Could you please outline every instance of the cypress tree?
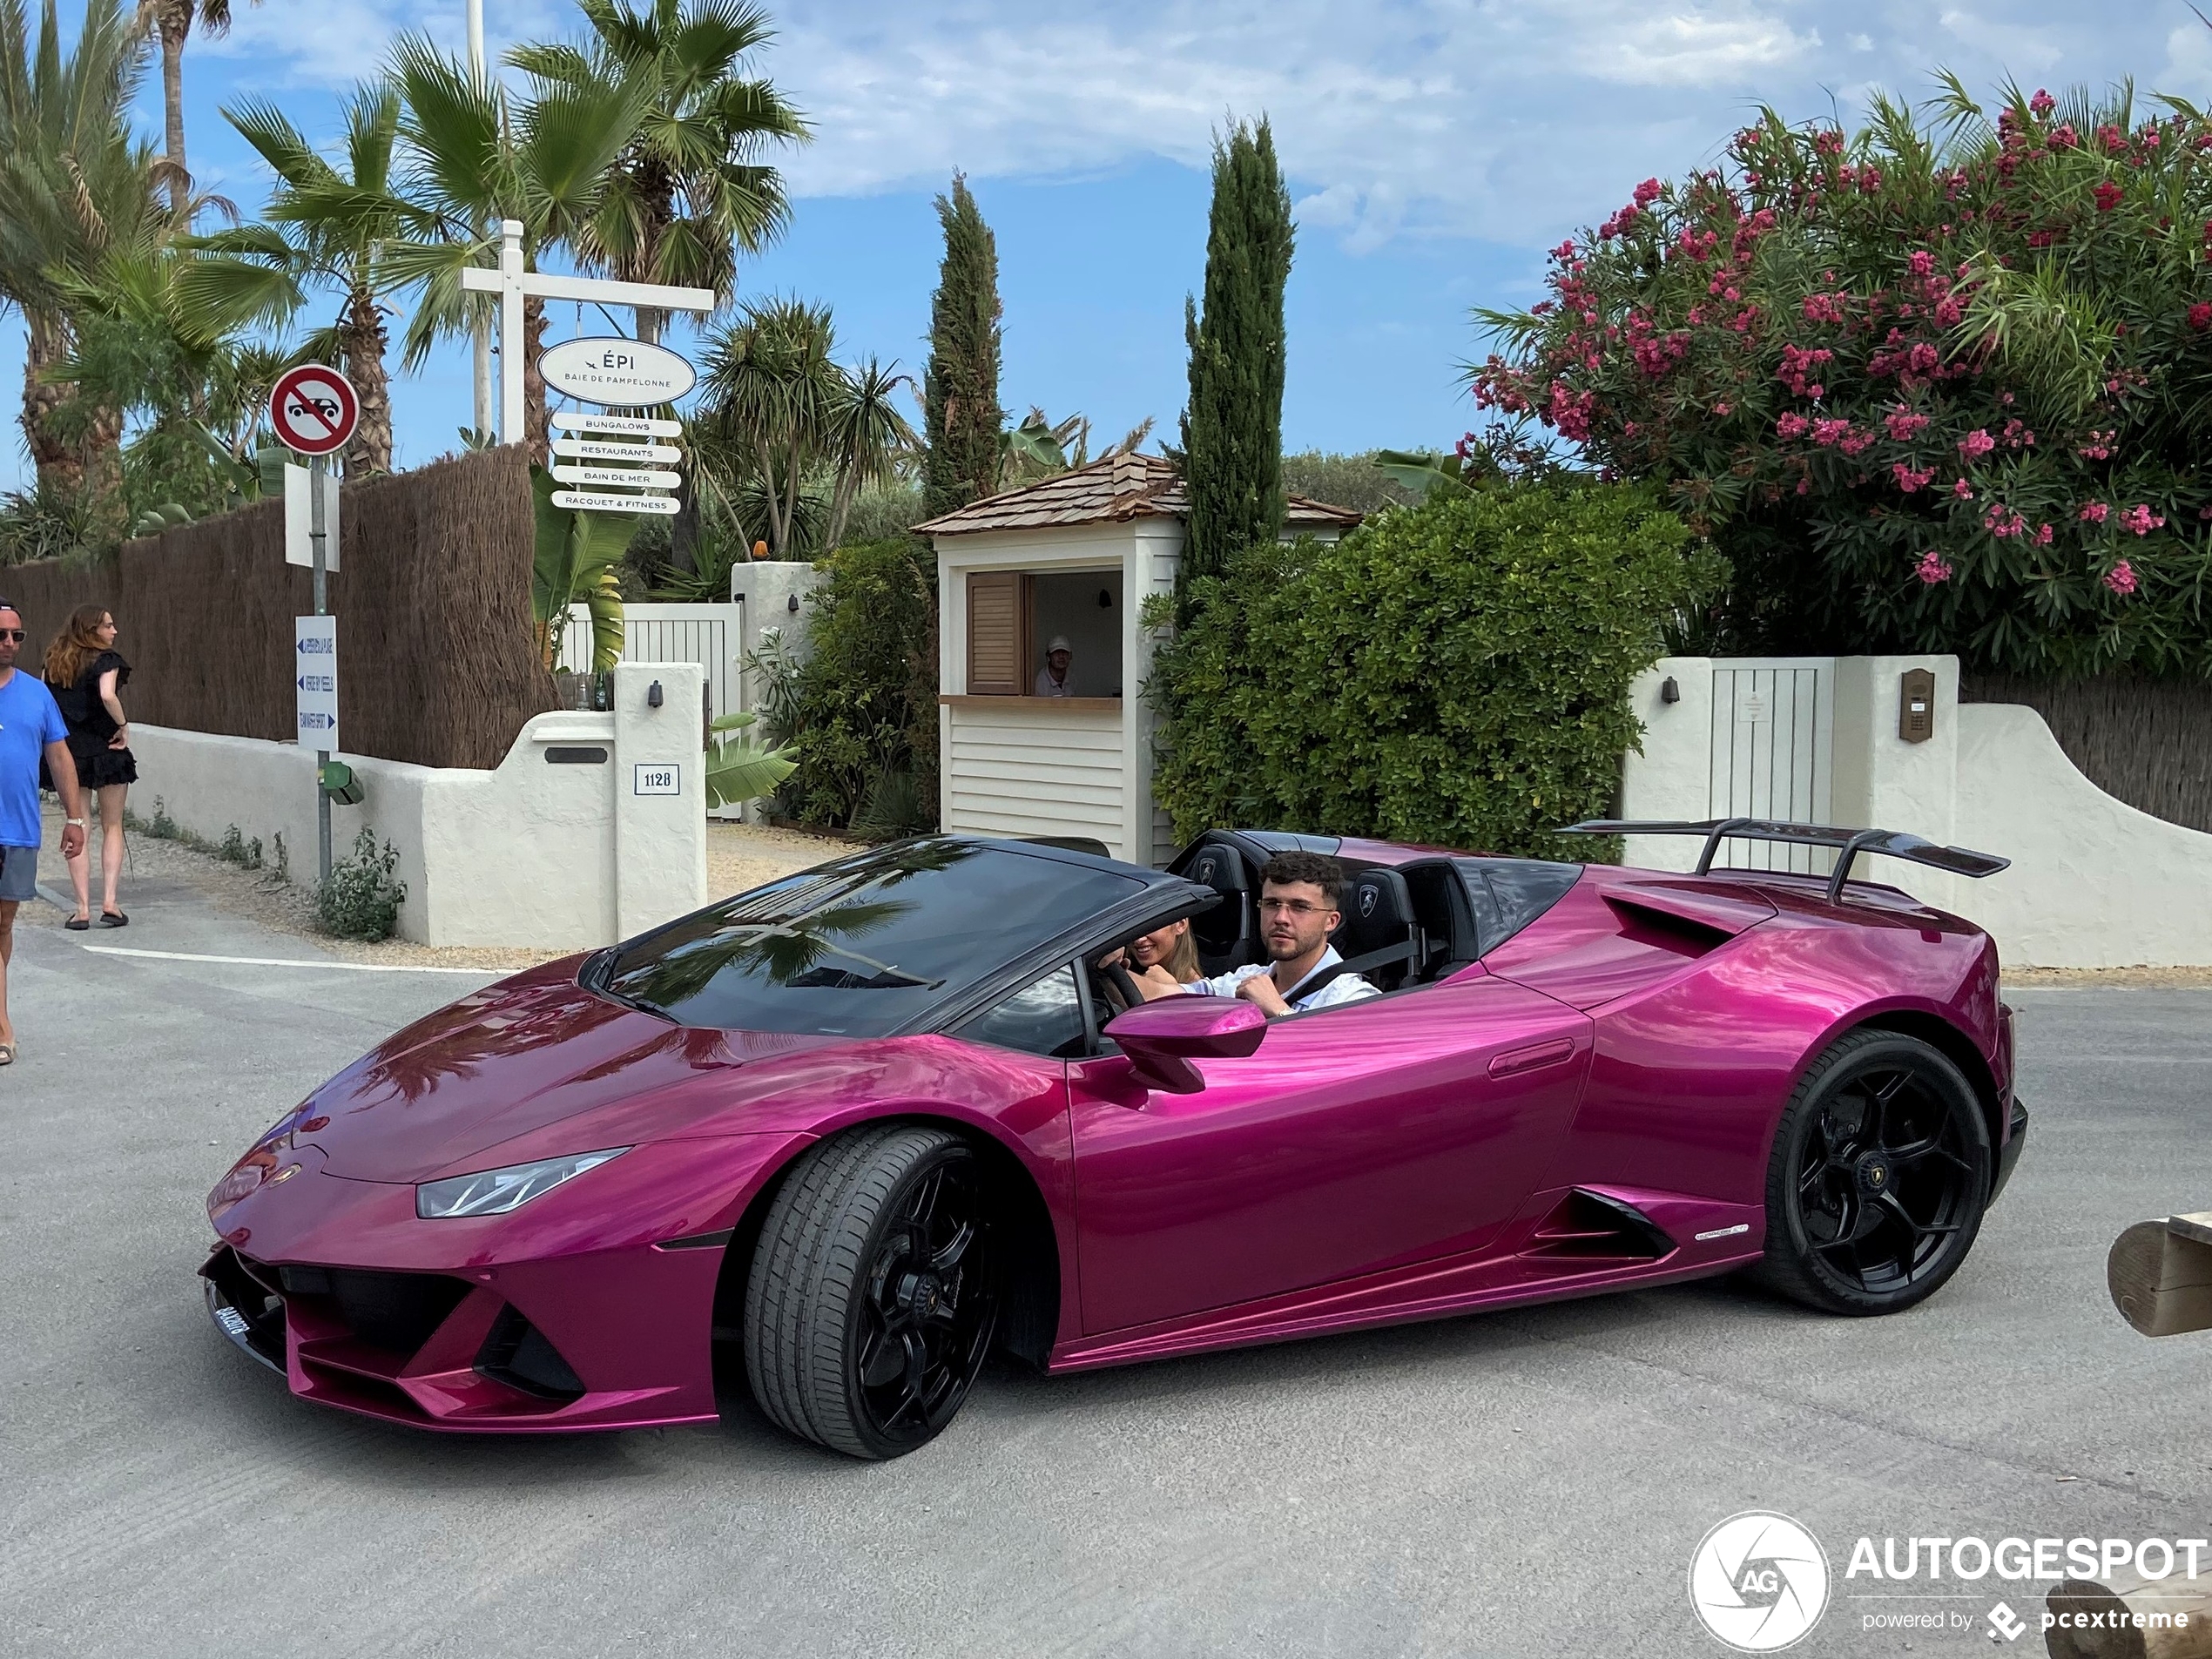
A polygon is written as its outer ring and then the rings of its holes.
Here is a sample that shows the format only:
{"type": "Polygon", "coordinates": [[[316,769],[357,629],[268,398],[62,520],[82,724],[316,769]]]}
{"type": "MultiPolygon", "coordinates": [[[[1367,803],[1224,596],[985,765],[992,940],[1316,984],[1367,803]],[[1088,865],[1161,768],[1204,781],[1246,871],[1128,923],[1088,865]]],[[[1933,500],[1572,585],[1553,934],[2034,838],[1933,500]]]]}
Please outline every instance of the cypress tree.
{"type": "Polygon", "coordinates": [[[940,195],[935,203],[946,240],[938,287],[933,297],[930,358],[923,379],[927,450],[924,474],[924,506],[933,518],[995,492],[1004,415],[998,404],[1001,307],[998,296],[995,241],[961,175],[954,175],[950,197],[940,195]]]}
{"type": "Polygon", "coordinates": [[[1285,375],[1284,295],[1295,241],[1290,199],[1278,169],[1268,122],[1263,117],[1253,129],[1239,121],[1216,146],[1203,317],[1186,297],[1190,397],[1180,427],[1189,509],[1177,586],[1194,577],[1218,573],[1235,549],[1279,536],[1286,509],[1281,469],[1281,415],[1285,375]]]}

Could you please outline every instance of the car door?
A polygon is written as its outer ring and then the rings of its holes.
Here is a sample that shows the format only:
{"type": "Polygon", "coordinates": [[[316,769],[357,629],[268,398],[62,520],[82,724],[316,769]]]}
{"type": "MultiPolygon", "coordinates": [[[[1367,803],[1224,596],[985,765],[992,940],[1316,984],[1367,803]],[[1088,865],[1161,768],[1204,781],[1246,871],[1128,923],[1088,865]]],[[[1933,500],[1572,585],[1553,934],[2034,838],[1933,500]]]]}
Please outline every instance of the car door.
{"type": "Polygon", "coordinates": [[[1540,993],[1480,974],[1465,981],[1277,1021],[1251,1057],[1195,1062],[1206,1086],[1192,1095],[1147,1089],[1118,1054],[1071,1062],[1069,1078],[1085,1334],[1138,1326],[1433,1258],[1480,1250],[1497,1238],[1541,1177],[1571,1119],[1591,1056],[1589,1018],[1540,993]]]}

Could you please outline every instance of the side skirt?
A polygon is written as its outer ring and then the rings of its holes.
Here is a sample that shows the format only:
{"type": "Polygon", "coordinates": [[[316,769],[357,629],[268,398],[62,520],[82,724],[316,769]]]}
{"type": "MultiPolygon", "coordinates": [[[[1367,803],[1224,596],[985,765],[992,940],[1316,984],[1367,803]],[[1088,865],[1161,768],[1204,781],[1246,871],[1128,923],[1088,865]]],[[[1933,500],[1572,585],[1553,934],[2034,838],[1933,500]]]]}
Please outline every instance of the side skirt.
{"type": "Polygon", "coordinates": [[[1047,1369],[1056,1374],[1200,1352],[1267,1344],[1347,1331],[1435,1319],[1480,1310],[1568,1299],[1718,1276],[1758,1260],[1764,1248],[1764,1206],[1730,1204],[1680,1195],[1608,1188],[1558,1190],[1537,1196],[1513,1230],[1514,1249],[1433,1261],[1155,1324],[1076,1339],[1057,1347],[1047,1369]],[[1626,1206],[1656,1224],[1660,1240],[1687,1239],[1660,1254],[1642,1247],[1615,1254],[1561,1248],[1560,1217],[1586,1195],[1626,1206]]]}

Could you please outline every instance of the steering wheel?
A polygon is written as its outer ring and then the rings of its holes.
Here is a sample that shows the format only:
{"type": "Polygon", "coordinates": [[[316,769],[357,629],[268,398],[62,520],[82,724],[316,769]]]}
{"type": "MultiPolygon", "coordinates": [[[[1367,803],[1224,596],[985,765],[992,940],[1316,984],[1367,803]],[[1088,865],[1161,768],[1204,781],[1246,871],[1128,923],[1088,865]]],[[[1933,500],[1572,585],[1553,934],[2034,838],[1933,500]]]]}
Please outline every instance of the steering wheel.
{"type": "Polygon", "coordinates": [[[1109,964],[1101,969],[1123,1002],[1123,1011],[1142,1005],[1145,999],[1138,989],[1133,978],[1123,964],[1117,961],[1109,964]]]}

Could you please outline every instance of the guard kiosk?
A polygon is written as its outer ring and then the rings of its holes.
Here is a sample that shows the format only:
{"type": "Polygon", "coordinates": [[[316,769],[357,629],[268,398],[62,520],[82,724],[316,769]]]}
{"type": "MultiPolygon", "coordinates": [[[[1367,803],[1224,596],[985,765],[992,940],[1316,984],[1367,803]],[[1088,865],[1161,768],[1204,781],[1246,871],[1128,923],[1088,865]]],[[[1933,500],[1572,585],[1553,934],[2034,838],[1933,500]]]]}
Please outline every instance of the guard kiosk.
{"type": "MultiPolygon", "coordinates": [[[[939,581],[941,821],[947,831],[1007,835],[1096,838],[1116,856],[1143,865],[1163,866],[1175,850],[1171,826],[1151,795],[1152,712],[1141,694],[1150,670],[1150,642],[1138,623],[1144,599],[1172,591],[1185,532],[1186,498],[1178,470],[1163,458],[1123,453],[982,501],[918,526],[934,548],[939,581]],[[1064,677],[1053,677],[1047,651],[1060,640],[1069,651],[1064,677]]],[[[1361,522],[1359,512],[1291,497],[1284,535],[1334,541],[1361,522]]]]}

